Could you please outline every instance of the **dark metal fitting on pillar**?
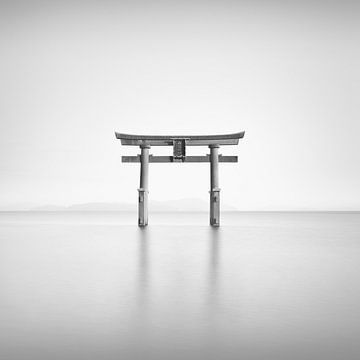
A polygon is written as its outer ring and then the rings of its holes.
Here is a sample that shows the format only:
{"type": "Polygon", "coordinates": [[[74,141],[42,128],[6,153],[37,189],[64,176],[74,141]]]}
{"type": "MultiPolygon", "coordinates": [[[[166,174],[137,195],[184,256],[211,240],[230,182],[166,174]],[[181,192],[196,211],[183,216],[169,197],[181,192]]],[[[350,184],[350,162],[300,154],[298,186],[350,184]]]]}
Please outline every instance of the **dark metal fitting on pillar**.
{"type": "Polygon", "coordinates": [[[148,144],[141,144],[140,147],[142,149],[149,149],[152,147],[148,144]]]}
{"type": "Polygon", "coordinates": [[[210,190],[209,193],[211,194],[212,193],[216,193],[214,192],[218,193],[222,190],[219,188],[214,188],[210,190]]]}
{"type": "Polygon", "coordinates": [[[220,205],[218,205],[220,201],[220,189],[214,189],[210,191],[209,190],[210,196],[210,200],[212,205],[213,204],[218,207],[220,205]]]}
{"type": "Polygon", "coordinates": [[[138,218],[138,225],[141,226],[147,226],[148,224],[148,205],[148,190],[147,190],[143,188],[139,188],[138,191],[138,200],[139,204],[138,211],[139,211],[138,218]]]}
{"type": "MultiPolygon", "coordinates": [[[[137,189],[139,193],[139,197],[140,195],[141,194],[146,194],[144,193],[148,194],[149,192],[149,191],[143,188],[138,188],[140,189],[137,189]]],[[[139,200],[140,202],[140,199],[139,200]]]]}
{"type": "Polygon", "coordinates": [[[210,191],[209,190],[210,196],[210,225],[216,227],[220,226],[220,188],[215,188],[210,191]]]}

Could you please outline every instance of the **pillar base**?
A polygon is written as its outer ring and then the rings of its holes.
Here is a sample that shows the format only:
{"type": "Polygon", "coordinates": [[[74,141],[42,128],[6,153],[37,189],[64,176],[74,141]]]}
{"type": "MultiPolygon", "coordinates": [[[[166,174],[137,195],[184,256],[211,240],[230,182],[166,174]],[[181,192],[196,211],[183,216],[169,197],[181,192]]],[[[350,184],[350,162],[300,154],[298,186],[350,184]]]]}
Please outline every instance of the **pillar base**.
{"type": "Polygon", "coordinates": [[[220,188],[215,188],[209,191],[210,195],[210,225],[215,227],[219,227],[220,225],[220,188]]]}
{"type": "Polygon", "coordinates": [[[148,225],[148,192],[146,189],[140,188],[138,190],[138,226],[143,227],[148,225]]]}

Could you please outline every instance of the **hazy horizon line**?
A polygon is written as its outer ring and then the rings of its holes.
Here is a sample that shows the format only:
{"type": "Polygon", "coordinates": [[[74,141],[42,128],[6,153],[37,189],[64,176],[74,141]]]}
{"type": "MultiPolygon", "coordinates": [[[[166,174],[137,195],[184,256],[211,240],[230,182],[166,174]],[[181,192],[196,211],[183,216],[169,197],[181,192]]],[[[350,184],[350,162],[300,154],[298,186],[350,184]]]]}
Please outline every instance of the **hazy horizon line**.
{"type": "MultiPolygon", "coordinates": [[[[327,210],[323,209],[311,210],[300,209],[298,210],[221,210],[222,213],[360,213],[360,210],[327,210]]],[[[137,213],[137,209],[135,210],[65,210],[38,210],[34,209],[26,210],[6,210],[0,209],[0,213],[137,213]]],[[[207,210],[185,210],[153,210],[150,212],[157,213],[208,213],[207,210]]]]}
{"type": "MultiPolygon", "coordinates": [[[[0,206],[0,212],[125,212],[136,213],[138,205],[137,202],[104,202],[88,202],[68,204],[69,205],[49,203],[41,204],[35,204],[31,202],[20,202],[11,204],[7,204],[0,206]]],[[[152,200],[148,207],[151,212],[183,212],[207,213],[209,205],[207,200],[199,198],[184,198],[180,199],[158,200],[152,200]]],[[[221,203],[221,212],[360,212],[360,208],[320,208],[322,207],[314,208],[299,207],[289,208],[253,208],[241,208],[225,203],[221,203]]]]}

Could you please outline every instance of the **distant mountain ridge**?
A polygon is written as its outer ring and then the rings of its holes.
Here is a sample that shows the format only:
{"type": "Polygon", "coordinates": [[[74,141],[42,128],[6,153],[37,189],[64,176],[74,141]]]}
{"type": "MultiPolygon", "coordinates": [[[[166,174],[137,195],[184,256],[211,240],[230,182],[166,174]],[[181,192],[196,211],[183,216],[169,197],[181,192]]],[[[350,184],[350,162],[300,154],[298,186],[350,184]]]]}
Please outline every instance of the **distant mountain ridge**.
{"type": "MultiPolygon", "coordinates": [[[[135,212],[137,211],[137,203],[106,202],[91,202],[85,203],[74,204],[67,206],[51,205],[53,204],[38,206],[34,206],[27,209],[29,211],[106,211],[112,211],[135,212]]],[[[153,200],[149,202],[149,211],[158,212],[164,212],[168,211],[175,212],[186,212],[190,211],[199,212],[208,212],[209,205],[206,201],[196,198],[185,198],[187,199],[182,199],[163,201],[159,201],[153,200]]],[[[225,204],[221,204],[221,211],[238,211],[235,207],[225,204]]]]}

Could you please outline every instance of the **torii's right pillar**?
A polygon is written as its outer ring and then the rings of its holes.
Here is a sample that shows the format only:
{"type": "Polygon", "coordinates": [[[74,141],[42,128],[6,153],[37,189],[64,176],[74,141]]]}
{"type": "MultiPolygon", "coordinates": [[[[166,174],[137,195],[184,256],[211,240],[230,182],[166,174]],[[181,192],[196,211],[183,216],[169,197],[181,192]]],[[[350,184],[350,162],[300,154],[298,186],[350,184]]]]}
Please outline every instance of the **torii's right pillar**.
{"type": "Polygon", "coordinates": [[[220,226],[220,198],[219,177],[219,171],[218,162],[219,164],[218,153],[219,145],[215,144],[211,144],[213,145],[209,145],[210,151],[210,225],[216,227],[220,226]]]}
{"type": "Polygon", "coordinates": [[[138,190],[138,224],[140,227],[144,227],[148,225],[148,185],[149,163],[149,152],[150,146],[145,144],[140,146],[141,150],[140,160],[141,164],[140,173],[140,187],[138,190]]]}

